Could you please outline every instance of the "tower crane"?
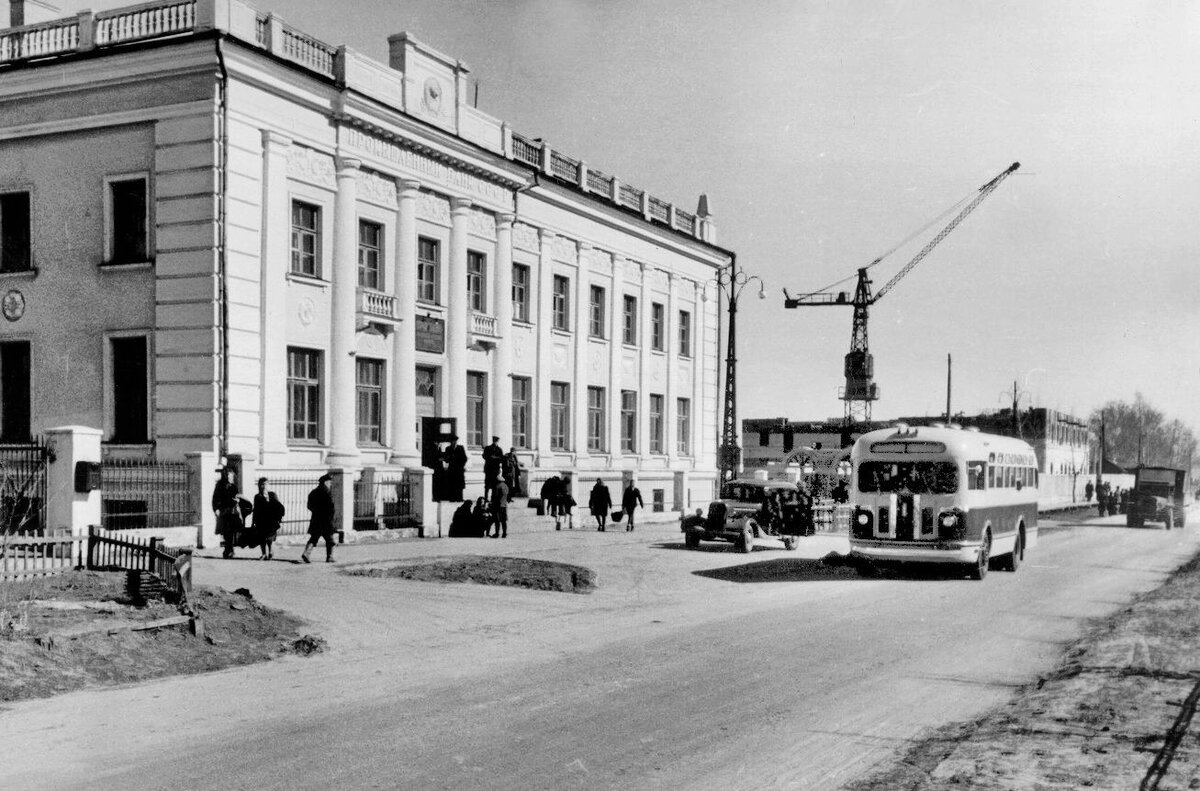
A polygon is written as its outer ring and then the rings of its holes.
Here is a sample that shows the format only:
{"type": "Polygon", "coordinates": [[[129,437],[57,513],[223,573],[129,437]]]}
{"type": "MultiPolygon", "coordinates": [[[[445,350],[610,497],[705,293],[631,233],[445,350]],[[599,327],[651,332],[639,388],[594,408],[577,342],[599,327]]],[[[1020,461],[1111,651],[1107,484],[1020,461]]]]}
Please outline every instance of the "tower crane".
{"type": "Polygon", "coordinates": [[[869,422],[871,418],[871,403],[879,398],[879,388],[873,380],[873,360],[868,343],[868,321],[869,307],[880,300],[996,189],[1002,181],[1018,169],[1021,164],[1014,162],[1007,169],[948,209],[915,234],[919,235],[957,209],[957,214],[906,264],[877,292],[872,294],[868,270],[877,265],[911,237],[858,270],[856,287],[852,298],[845,291],[833,292],[828,289],[792,296],[784,289],[785,308],[849,305],[854,308],[850,351],[845,357],[844,367],[845,385],[840,395],[845,404],[845,424],[848,429],[858,422],[869,422]]]}

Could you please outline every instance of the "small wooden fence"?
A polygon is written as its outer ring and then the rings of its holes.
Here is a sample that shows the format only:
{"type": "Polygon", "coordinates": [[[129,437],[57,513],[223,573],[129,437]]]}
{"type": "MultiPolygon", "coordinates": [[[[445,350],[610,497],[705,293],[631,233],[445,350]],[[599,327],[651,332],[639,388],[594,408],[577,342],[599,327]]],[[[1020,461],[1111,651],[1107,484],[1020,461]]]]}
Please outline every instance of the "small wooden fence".
{"type": "Polygon", "coordinates": [[[22,579],[56,574],[78,568],[80,555],[77,548],[82,541],[81,537],[68,536],[52,537],[16,533],[0,535],[0,579],[22,579]]]}

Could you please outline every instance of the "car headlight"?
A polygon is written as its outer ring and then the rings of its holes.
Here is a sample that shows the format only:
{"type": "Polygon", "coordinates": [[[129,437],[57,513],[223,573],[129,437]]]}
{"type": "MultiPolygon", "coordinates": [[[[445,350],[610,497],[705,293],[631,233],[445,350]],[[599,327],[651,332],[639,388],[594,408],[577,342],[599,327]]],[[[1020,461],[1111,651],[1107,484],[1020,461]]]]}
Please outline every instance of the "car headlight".
{"type": "Polygon", "coordinates": [[[958,515],[953,512],[946,512],[941,515],[939,521],[941,527],[945,529],[952,529],[958,524],[958,515]]]}

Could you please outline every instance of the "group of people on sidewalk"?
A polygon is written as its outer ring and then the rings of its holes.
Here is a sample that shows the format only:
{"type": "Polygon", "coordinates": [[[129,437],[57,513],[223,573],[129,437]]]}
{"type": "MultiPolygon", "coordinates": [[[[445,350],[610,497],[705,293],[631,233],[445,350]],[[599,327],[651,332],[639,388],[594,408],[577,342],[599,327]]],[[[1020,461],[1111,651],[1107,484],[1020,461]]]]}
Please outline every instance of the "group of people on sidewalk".
{"type": "Polygon", "coordinates": [[[1086,484],[1084,490],[1086,502],[1091,502],[1092,496],[1096,495],[1096,504],[1099,516],[1122,514],[1126,512],[1127,508],[1129,493],[1128,489],[1123,490],[1119,487],[1113,488],[1108,481],[1103,481],[1098,488],[1089,480],[1086,484]]]}
{"type": "MultiPolygon", "coordinates": [[[[635,527],[635,513],[637,508],[644,508],[643,496],[632,479],[623,492],[620,511],[612,511],[613,503],[610,491],[602,479],[598,478],[589,494],[588,511],[596,519],[597,531],[605,532],[610,513],[614,522],[625,519],[626,531],[633,531],[635,527]]],[[[571,493],[569,479],[552,476],[543,483],[540,494],[546,510],[555,520],[555,530],[562,530],[562,522],[566,521],[567,529],[573,529],[573,510],[576,502],[571,493]]]]}
{"type": "MultiPolygon", "coordinates": [[[[278,534],[286,509],[275,493],[268,490],[269,479],[261,477],[256,481],[257,491],[252,502],[241,496],[234,478],[236,474],[232,467],[226,466],[219,469],[220,474],[212,495],[212,508],[216,516],[216,530],[222,541],[224,558],[234,558],[236,547],[260,549],[260,560],[274,560],[273,546],[278,534]]],[[[307,496],[307,508],[310,512],[309,537],[301,556],[303,563],[309,563],[312,550],[322,538],[326,546],[326,562],[333,562],[333,550],[336,538],[335,521],[336,508],[332,495],[332,476],[327,473],[320,477],[316,486],[307,496]]]]}

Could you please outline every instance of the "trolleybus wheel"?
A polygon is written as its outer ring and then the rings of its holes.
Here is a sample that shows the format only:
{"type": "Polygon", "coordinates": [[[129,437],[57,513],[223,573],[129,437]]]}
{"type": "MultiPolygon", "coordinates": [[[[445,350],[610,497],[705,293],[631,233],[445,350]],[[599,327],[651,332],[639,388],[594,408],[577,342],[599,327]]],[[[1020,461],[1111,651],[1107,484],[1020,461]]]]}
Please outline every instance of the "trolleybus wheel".
{"type": "Polygon", "coordinates": [[[1024,532],[1019,529],[1013,551],[1011,554],[1004,556],[1000,559],[1001,569],[1010,572],[1016,572],[1022,562],[1025,545],[1025,539],[1024,532]]]}
{"type": "Polygon", "coordinates": [[[983,539],[976,562],[971,567],[971,579],[978,581],[983,580],[986,576],[989,568],[991,545],[991,536],[990,531],[985,531],[983,535],[983,539]]]}

